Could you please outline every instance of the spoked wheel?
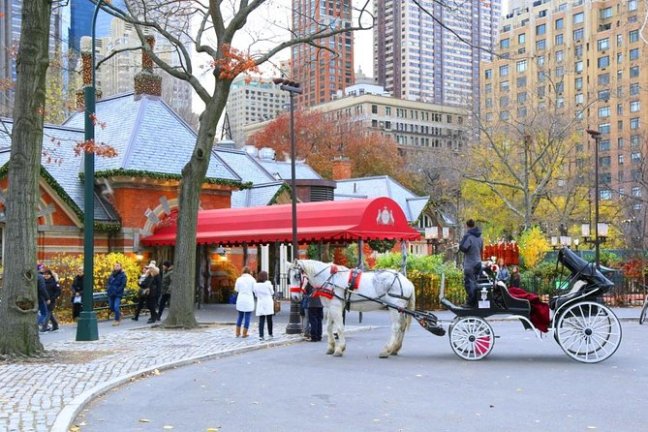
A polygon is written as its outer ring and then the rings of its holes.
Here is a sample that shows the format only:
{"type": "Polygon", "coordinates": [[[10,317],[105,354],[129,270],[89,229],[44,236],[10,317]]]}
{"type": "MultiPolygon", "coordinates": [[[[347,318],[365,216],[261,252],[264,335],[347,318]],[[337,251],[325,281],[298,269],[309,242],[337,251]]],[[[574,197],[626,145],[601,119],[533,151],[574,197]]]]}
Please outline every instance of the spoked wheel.
{"type": "Polygon", "coordinates": [[[491,326],[484,319],[476,317],[462,317],[457,319],[449,329],[449,338],[451,347],[455,354],[465,360],[479,360],[487,356],[492,350],[494,343],[494,334],[491,326]]]}
{"type": "Polygon", "coordinates": [[[639,319],[639,324],[642,325],[646,320],[648,313],[648,298],[647,298],[642,308],[639,319]]]}
{"type": "Polygon", "coordinates": [[[622,331],[619,321],[613,312],[607,307],[601,304],[593,302],[581,302],[568,307],[561,315],[556,326],[556,340],[567,355],[578,361],[588,363],[594,363],[602,361],[613,355],[619,347],[622,337],[622,331]]]}

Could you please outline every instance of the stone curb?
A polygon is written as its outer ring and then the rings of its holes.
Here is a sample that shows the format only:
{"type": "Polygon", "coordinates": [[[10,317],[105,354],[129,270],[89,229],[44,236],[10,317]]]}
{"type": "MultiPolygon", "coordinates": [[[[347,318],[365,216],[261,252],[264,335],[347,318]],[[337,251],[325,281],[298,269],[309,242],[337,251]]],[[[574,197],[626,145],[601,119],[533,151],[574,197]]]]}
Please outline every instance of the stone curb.
{"type": "MultiPolygon", "coordinates": [[[[283,341],[275,341],[243,347],[234,348],[161,364],[161,365],[146,368],[108,381],[83,392],[68,403],[65,406],[57,416],[49,432],[68,432],[73,425],[74,421],[78,415],[93,399],[106,393],[111,390],[138,378],[145,377],[156,370],[162,371],[176,368],[203,361],[211,360],[262,349],[282,346],[286,346],[304,341],[301,336],[283,341]]],[[[363,326],[346,329],[344,333],[351,333],[359,331],[371,330],[375,326],[363,326]]]]}

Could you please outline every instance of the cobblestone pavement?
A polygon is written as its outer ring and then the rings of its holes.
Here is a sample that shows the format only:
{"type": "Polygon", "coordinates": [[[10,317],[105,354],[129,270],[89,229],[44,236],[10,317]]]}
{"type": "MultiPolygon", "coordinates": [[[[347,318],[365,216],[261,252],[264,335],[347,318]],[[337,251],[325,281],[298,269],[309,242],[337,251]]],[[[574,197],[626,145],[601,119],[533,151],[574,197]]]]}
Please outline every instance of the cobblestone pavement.
{"type": "Polygon", "coordinates": [[[118,332],[108,333],[95,342],[58,341],[46,344],[47,351],[53,354],[53,359],[31,362],[0,364],[0,431],[21,432],[50,430],[60,412],[76,397],[87,391],[114,379],[130,375],[139,371],[143,372],[179,361],[299,341],[302,337],[298,335],[285,335],[285,324],[278,324],[274,333],[278,335],[270,341],[259,341],[254,333],[247,339],[233,337],[233,326],[214,325],[190,331],[175,331],[152,328],[139,328],[118,332]]]}

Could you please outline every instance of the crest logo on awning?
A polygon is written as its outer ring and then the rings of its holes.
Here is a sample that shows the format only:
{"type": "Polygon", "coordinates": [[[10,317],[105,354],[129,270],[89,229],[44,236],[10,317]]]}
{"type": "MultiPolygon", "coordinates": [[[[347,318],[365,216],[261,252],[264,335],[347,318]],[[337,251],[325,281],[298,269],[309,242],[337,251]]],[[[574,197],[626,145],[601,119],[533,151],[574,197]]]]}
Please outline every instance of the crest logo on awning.
{"type": "Polygon", "coordinates": [[[377,214],[376,223],[380,225],[394,225],[395,222],[392,211],[385,206],[383,209],[379,209],[377,214]]]}

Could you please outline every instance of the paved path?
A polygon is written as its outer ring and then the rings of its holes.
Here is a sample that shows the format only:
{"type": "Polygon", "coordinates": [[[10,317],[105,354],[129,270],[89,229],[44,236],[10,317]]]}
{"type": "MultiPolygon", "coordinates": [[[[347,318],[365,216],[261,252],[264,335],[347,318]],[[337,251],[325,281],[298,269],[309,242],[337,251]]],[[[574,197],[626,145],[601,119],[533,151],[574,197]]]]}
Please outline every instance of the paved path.
{"type": "MultiPolygon", "coordinates": [[[[284,331],[288,316],[288,304],[284,303],[282,312],[276,317],[275,338],[272,342],[263,342],[254,337],[239,340],[231,335],[236,310],[230,305],[218,305],[197,311],[197,317],[200,322],[211,322],[212,325],[191,331],[164,331],[127,320],[121,327],[111,327],[110,322],[100,322],[100,340],[93,342],[74,342],[75,331],[73,326],[66,326],[59,332],[43,335],[42,340],[47,350],[54,353],[55,360],[0,364],[0,431],[18,432],[41,431],[66,431],[69,424],[86,401],[108,389],[147,373],[189,362],[280,344],[290,344],[301,340],[300,336],[287,336],[284,331]],[[213,325],[214,322],[229,323],[229,326],[213,325]]],[[[367,325],[384,325],[384,314],[376,313],[365,314],[362,327],[358,325],[358,314],[350,314],[347,324],[350,328],[361,328],[367,325]]],[[[616,310],[620,318],[636,318],[640,312],[636,309],[616,310]]],[[[453,316],[448,312],[442,312],[438,315],[443,319],[449,319],[453,316]]]]}

